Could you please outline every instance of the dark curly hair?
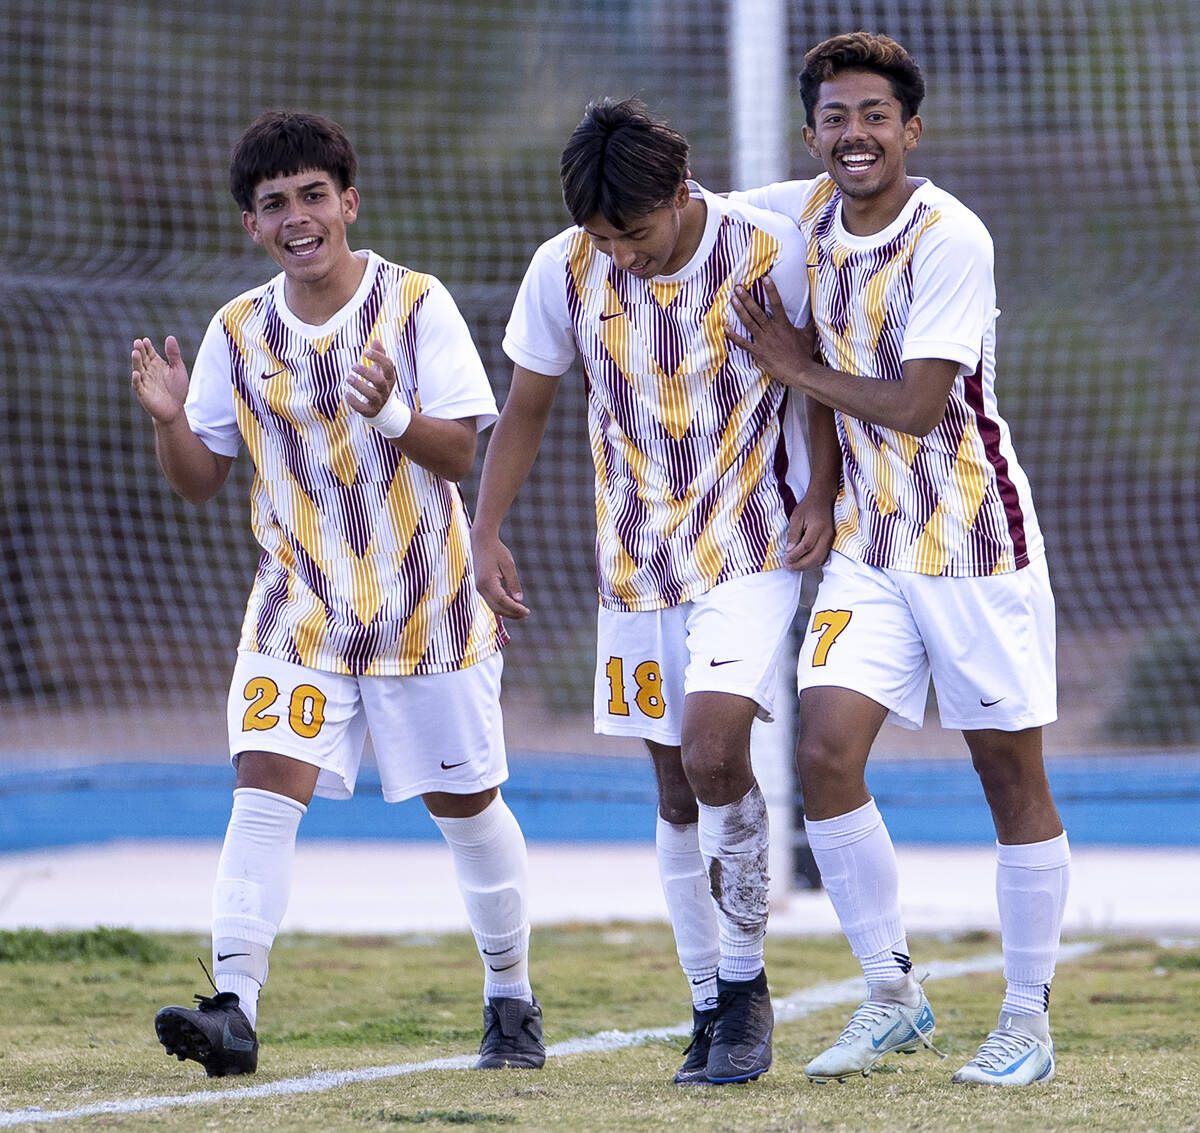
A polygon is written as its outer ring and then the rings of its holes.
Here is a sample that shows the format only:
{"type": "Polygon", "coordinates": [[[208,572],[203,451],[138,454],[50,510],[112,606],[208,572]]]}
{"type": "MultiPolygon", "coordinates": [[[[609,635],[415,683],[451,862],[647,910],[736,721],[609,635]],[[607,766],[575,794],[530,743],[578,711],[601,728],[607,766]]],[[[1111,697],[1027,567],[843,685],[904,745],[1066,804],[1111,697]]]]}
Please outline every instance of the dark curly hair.
{"type": "Polygon", "coordinates": [[[261,113],[239,138],[233,149],[230,168],[230,191],[243,212],[254,212],[254,191],[262,181],[310,170],[318,170],[329,174],[340,191],[353,185],[357,166],[355,151],[342,128],[334,122],[316,115],[294,110],[272,110],[261,113]]]}
{"type": "Polygon", "coordinates": [[[900,44],[885,35],[856,31],[827,39],[807,52],[798,80],[808,126],[815,129],[814,112],[821,84],[846,70],[867,70],[882,75],[891,82],[894,93],[902,108],[902,120],[906,121],[917,113],[925,94],[925,83],[919,65],[900,44]]]}

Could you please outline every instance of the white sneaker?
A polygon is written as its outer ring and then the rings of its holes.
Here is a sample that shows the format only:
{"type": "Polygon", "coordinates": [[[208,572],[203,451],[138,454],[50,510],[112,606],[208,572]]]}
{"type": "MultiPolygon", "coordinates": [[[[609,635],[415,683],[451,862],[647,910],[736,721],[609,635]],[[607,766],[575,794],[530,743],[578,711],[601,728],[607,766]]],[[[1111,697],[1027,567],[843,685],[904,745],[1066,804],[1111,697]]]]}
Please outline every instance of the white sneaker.
{"type": "Polygon", "coordinates": [[[1047,1013],[1035,1015],[1015,1015],[1002,1012],[996,1029],[987,1036],[975,1056],[952,1076],[952,1082],[1004,1086],[1019,1086],[1049,1082],[1055,1074],[1055,1060],[1047,1013]]]}
{"type": "Polygon", "coordinates": [[[834,1044],[808,1063],[804,1071],[810,1080],[821,1083],[858,1073],[868,1076],[874,1063],[891,1052],[914,1053],[922,1044],[944,1058],[929,1040],[935,1029],[935,1020],[929,1003],[918,981],[907,974],[903,979],[869,989],[868,997],[854,1012],[834,1044]]]}

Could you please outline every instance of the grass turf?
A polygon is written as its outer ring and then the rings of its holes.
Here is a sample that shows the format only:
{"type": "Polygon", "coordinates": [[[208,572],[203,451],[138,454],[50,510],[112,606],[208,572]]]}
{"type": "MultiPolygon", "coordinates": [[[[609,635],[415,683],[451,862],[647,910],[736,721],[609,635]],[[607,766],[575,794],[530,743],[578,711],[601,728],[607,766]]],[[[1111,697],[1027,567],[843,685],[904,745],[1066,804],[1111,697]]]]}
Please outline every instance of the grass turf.
{"type": "MultiPolygon", "coordinates": [[[[250,1096],[245,1092],[318,1073],[403,1065],[472,1054],[481,1030],[480,967],[468,935],[401,938],[285,936],[277,942],[260,1016],[260,1070],[253,1078],[208,1080],[198,1064],[168,1059],[153,1036],[154,1010],[207,989],[195,957],[208,955],[206,939],[100,931],[94,934],[0,933],[0,1128],[12,1123],[14,1111],[38,1106],[43,1115],[135,1099],[192,1099],[212,1091],[220,1096],[196,1105],[149,1102],[145,1112],[77,1114],[56,1127],[176,1130],[393,1130],[407,1127],[542,1130],[937,1130],[985,1133],[989,1130],[1200,1130],[1200,1064],[1195,1023],[1200,1007],[1200,951],[1193,945],[1111,938],[1086,957],[1060,965],[1052,1008],[1059,1075],[1049,1086],[1007,1091],[954,1087],[948,1079],[993,1025],[1004,985],[999,972],[933,982],[927,986],[939,1021],[935,1042],[947,1055],[892,1056],[868,1078],[816,1087],[803,1077],[803,1063],[835,1038],[853,1003],[821,1010],[776,1027],[774,1068],[756,1083],[736,1087],[679,1089],[669,1083],[686,1038],[551,1058],[542,1072],[434,1069],[338,1084],[314,1093],[250,1096]]],[[[625,1032],[683,1024],[691,1014],[669,931],[663,924],[540,928],[534,934],[532,968],[550,1045],[613,1030],[625,1032]]],[[[768,973],[775,997],[858,974],[841,939],[775,938],[768,944],[768,973]]],[[[981,933],[950,940],[913,939],[917,973],[923,961],[965,959],[998,951],[998,941],[981,933]]]]}

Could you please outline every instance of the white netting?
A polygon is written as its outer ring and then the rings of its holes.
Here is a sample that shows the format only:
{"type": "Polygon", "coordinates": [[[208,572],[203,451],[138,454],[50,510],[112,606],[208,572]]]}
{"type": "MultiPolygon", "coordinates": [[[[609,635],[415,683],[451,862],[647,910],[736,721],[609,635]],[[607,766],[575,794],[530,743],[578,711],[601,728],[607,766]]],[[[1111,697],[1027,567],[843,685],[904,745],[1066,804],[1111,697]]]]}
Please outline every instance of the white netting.
{"type": "MultiPolygon", "coordinates": [[[[176,333],[190,359],[216,306],[275,270],[244,236],[225,182],[229,147],[243,126],[265,106],[301,106],[340,120],[358,147],[363,205],[354,241],[443,278],[464,310],[501,400],[510,374],[498,345],[509,305],[533,247],[566,223],[556,176],[558,153],[589,97],[638,93],[690,137],[695,175],[717,190],[731,186],[729,4],[715,0],[550,0],[317,2],[11,0],[0,9],[4,83],[0,311],[5,423],[0,455],[5,557],[1,573],[0,706],[36,719],[119,708],[220,708],[256,554],[246,523],[246,460],[220,497],[199,511],[172,498],[156,469],[150,427],[127,387],[130,340],[176,333]]],[[[998,247],[1000,397],[1038,500],[1059,602],[1063,714],[1086,743],[1157,744],[1200,739],[1200,505],[1195,474],[1200,401],[1192,395],[1200,288],[1200,21],[1195,0],[1012,0],[999,7],[970,0],[824,1],[789,5],[790,75],[811,43],[854,26],[889,32],[907,44],[927,72],[926,134],[910,166],[962,197],[988,223],[998,247]]],[[[507,696],[567,712],[588,704],[594,613],[590,469],[577,376],[565,384],[546,445],[506,529],[538,614],[515,631],[506,672],[507,696]]],[[[816,172],[799,141],[800,101],[789,84],[790,153],[797,176],[816,172]]]]}

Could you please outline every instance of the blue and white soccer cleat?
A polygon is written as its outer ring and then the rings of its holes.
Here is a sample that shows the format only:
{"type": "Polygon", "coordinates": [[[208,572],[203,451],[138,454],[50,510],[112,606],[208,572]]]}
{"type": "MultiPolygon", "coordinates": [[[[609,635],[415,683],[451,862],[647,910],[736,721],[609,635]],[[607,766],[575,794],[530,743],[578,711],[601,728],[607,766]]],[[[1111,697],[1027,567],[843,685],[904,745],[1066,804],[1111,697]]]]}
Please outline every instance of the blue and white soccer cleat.
{"type": "Polygon", "coordinates": [[[855,1074],[868,1076],[877,1061],[891,1052],[914,1053],[922,1044],[944,1058],[929,1040],[936,1027],[933,1012],[921,986],[913,977],[907,975],[900,980],[870,988],[867,999],[856,1009],[834,1044],[808,1063],[804,1071],[810,1080],[819,1083],[844,1079],[855,1074]]]}
{"type": "Polygon", "coordinates": [[[996,1029],[987,1036],[975,1056],[952,1076],[952,1082],[1004,1086],[1022,1086],[1049,1082],[1055,1074],[1055,1056],[1046,1013],[1031,1016],[1002,1013],[996,1029]]]}

